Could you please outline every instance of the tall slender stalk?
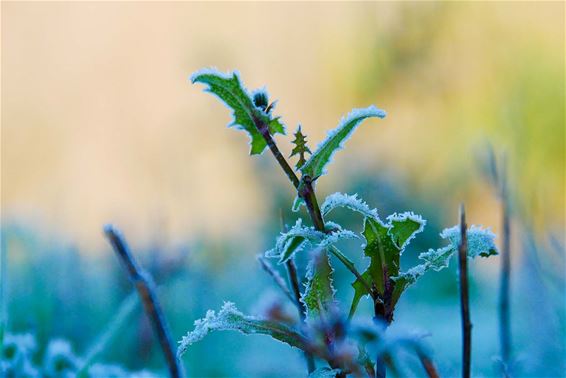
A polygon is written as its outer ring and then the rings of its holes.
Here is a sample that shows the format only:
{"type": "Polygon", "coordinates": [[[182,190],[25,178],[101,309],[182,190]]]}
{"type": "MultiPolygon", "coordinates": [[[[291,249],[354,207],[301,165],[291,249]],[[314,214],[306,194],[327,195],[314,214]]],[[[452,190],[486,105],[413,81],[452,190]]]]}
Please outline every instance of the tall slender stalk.
{"type": "Polygon", "coordinates": [[[106,225],[104,229],[105,234],[113,248],[126,270],[130,279],[137,290],[145,310],[163,351],[168,368],[171,377],[176,378],[183,376],[183,372],[182,367],[175,353],[169,328],[167,324],[155,292],[155,288],[151,276],[142,269],[134,258],[120,232],[111,225],[106,225]]]}
{"type": "Polygon", "coordinates": [[[510,240],[510,235],[511,231],[509,202],[507,190],[507,185],[506,166],[504,161],[502,165],[500,180],[500,199],[502,210],[502,240],[501,259],[500,278],[499,311],[500,341],[503,367],[503,375],[507,378],[509,375],[508,370],[510,365],[511,351],[510,307],[510,277],[511,273],[510,240]]]}
{"type": "Polygon", "coordinates": [[[461,205],[460,210],[460,228],[461,240],[458,249],[459,272],[460,290],[462,329],[463,338],[462,355],[463,362],[462,367],[462,378],[470,378],[471,362],[471,332],[472,326],[470,318],[469,301],[468,273],[467,266],[467,252],[468,248],[467,237],[467,230],[464,205],[461,205]]]}

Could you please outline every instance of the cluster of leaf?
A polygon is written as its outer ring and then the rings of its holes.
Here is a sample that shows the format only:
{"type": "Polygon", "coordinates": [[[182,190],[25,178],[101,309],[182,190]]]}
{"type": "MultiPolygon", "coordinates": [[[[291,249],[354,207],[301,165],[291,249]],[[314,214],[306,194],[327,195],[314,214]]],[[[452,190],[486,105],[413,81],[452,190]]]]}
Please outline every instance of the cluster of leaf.
{"type": "Polygon", "coordinates": [[[37,343],[32,333],[25,334],[6,334],[2,345],[0,363],[0,377],[26,378],[45,377],[45,378],[96,377],[117,378],[121,377],[152,378],[157,376],[147,371],[131,372],[118,365],[95,363],[82,375],[81,370],[84,364],[84,359],[76,355],[68,341],[61,339],[52,339],[41,356],[38,352],[37,343]]]}
{"type": "MultiPolygon", "coordinates": [[[[214,70],[203,70],[193,74],[191,81],[207,84],[207,90],[220,98],[233,111],[233,121],[230,125],[246,131],[251,139],[251,154],[260,154],[268,145],[298,192],[292,209],[297,212],[303,204],[308,208],[313,227],[299,217],[296,223],[278,236],[274,247],[265,253],[265,257],[277,259],[280,265],[294,260],[296,253],[307,253],[310,257],[303,290],[299,298],[307,321],[290,324],[273,319],[252,317],[239,313],[231,303],[227,303],[218,314],[210,310],[205,318],[195,323],[195,329],[181,340],[178,352],[183,355],[189,345],[199,340],[212,330],[236,330],[246,333],[265,334],[327,361],[331,367],[323,371],[336,376],[335,367],[352,372],[360,369],[367,370],[373,364],[364,349],[362,340],[358,337],[351,360],[336,357],[340,340],[353,341],[344,332],[351,327],[343,326],[340,337],[336,332],[321,338],[316,331],[336,310],[335,291],[333,287],[333,258],[344,265],[356,276],[353,283],[354,293],[348,318],[352,318],[362,297],[370,295],[376,305],[383,307],[383,321],[390,323],[395,306],[404,290],[430,269],[437,271],[445,267],[458,248],[460,235],[458,227],[443,230],[441,237],[447,240],[447,245],[438,249],[432,249],[419,255],[422,263],[405,271],[401,270],[400,261],[401,255],[414,237],[423,230],[426,222],[421,216],[408,212],[388,216],[384,222],[375,211],[356,195],[337,193],[327,196],[320,208],[312,198],[314,186],[304,189],[326,173],[326,168],[332,158],[362,121],[371,117],[385,118],[385,112],[373,106],[354,110],[342,119],[337,127],[329,132],[326,138],[312,153],[300,128],[296,131],[292,156],[299,156],[295,171],[289,172],[290,168],[279,152],[272,137],[276,133],[285,134],[285,129],[279,118],[272,115],[273,104],[269,105],[267,93],[262,90],[250,94],[243,85],[237,73],[224,74],[214,70]],[[369,261],[369,266],[360,274],[351,260],[335,246],[344,238],[363,238],[361,249],[369,261]],[[326,219],[335,208],[344,208],[361,214],[363,230],[360,235],[326,219]],[[322,223],[317,225],[314,217],[319,212],[322,223]],[[318,339],[327,341],[321,344],[317,343],[318,339]]],[[[468,231],[468,255],[472,258],[478,256],[486,257],[497,253],[494,243],[494,235],[488,230],[473,226],[468,231]]]]}

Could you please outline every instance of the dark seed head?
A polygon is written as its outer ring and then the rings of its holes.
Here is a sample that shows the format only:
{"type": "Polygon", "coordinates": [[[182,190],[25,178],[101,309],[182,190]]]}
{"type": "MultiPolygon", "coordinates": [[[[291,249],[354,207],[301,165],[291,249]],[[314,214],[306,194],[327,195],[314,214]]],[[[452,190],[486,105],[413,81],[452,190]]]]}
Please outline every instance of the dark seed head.
{"type": "Polygon", "coordinates": [[[254,105],[260,108],[265,111],[267,109],[268,103],[268,96],[266,92],[262,91],[259,91],[254,93],[253,98],[254,105]]]}

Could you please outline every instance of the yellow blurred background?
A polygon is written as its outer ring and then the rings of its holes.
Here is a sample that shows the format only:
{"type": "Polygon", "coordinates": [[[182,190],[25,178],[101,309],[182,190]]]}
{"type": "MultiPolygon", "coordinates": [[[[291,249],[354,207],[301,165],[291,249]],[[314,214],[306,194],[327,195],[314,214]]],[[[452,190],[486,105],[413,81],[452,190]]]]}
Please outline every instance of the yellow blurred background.
{"type": "MultiPolygon", "coordinates": [[[[193,236],[230,236],[253,246],[245,230],[257,228],[269,210],[257,159],[270,160],[268,155],[249,159],[245,134],[226,129],[230,113],[200,87],[190,85],[187,78],[196,69],[213,66],[225,71],[237,69],[250,90],[266,85],[272,97],[279,100],[275,113],[282,116],[291,133],[300,121],[313,146],[352,108],[375,104],[389,113],[384,121],[367,121],[350,141],[319,186],[323,194],[343,190],[341,171],[359,170],[378,175],[383,166],[395,171],[416,190],[447,192],[446,202],[467,202],[472,223],[491,225],[497,232],[498,212],[489,188],[477,171],[476,151],[489,141],[508,155],[514,191],[537,226],[564,230],[564,3],[523,2],[467,3],[325,3],[2,2],[2,222],[29,221],[74,241],[89,251],[102,246],[101,225],[110,221],[121,225],[138,244],[148,242],[158,231],[173,240],[193,236]]],[[[277,167],[269,162],[267,167],[287,185],[277,167]]],[[[278,138],[284,151],[290,152],[289,139],[278,138]]]]}

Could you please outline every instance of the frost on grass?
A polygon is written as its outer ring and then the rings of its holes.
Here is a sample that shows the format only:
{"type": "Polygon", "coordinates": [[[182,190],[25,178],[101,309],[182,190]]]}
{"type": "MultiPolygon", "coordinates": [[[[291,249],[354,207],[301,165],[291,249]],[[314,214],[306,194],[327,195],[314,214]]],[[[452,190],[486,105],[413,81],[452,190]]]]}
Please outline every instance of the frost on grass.
{"type": "Polygon", "coordinates": [[[342,149],[345,142],[352,134],[359,124],[366,118],[375,117],[384,118],[386,115],[385,111],[379,109],[372,105],[366,108],[352,110],[349,114],[342,119],[336,128],[328,132],[326,139],[322,143],[318,145],[315,151],[301,168],[301,174],[316,178],[326,173],[326,166],[331,160],[336,151],[342,149]]]}
{"type": "MultiPolygon", "coordinates": [[[[285,134],[285,128],[278,117],[272,117],[265,109],[260,106],[256,106],[251,95],[243,85],[238,72],[235,71],[230,74],[223,73],[211,68],[197,71],[191,77],[191,83],[202,83],[209,87],[205,90],[217,96],[232,112],[233,121],[228,125],[247,132],[251,140],[250,144],[251,146],[250,155],[261,154],[267,145],[267,143],[259,131],[257,124],[267,125],[269,132],[273,135],[277,133],[285,134]]],[[[267,100],[267,92],[263,89],[262,92],[267,100]]]]}
{"type": "MultiPolygon", "coordinates": [[[[430,249],[426,252],[420,253],[419,258],[423,263],[401,273],[397,276],[392,278],[398,283],[396,289],[401,290],[416,282],[416,280],[430,270],[439,271],[449,266],[450,258],[457,253],[461,239],[460,230],[460,226],[455,226],[443,230],[440,235],[444,239],[448,239],[449,245],[438,249],[430,249]]],[[[474,258],[479,256],[486,257],[497,254],[497,249],[495,245],[495,234],[488,229],[484,229],[479,226],[473,225],[467,231],[467,250],[468,258],[474,258]]]]}
{"type": "Polygon", "coordinates": [[[278,322],[245,315],[238,310],[232,302],[226,302],[218,313],[210,309],[204,318],[194,321],[195,328],[181,339],[177,352],[178,357],[183,355],[190,345],[203,339],[206,335],[212,331],[221,330],[234,330],[246,334],[263,334],[268,335],[277,340],[286,343],[291,346],[299,348],[304,348],[304,336],[286,325],[278,322]]]}
{"type": "Polygon", "coordinates": [[[321,211],[325,217],[329,213],[336,208],[341,207],[347,208],[351,210],[359,213],[367,217],[379,219],[376,209],[370,209],[366,202],[359,198],[358,198],[357,194],[351,195],[341,193],[337,192],[327,196],[321,207],[321,211]]]}

